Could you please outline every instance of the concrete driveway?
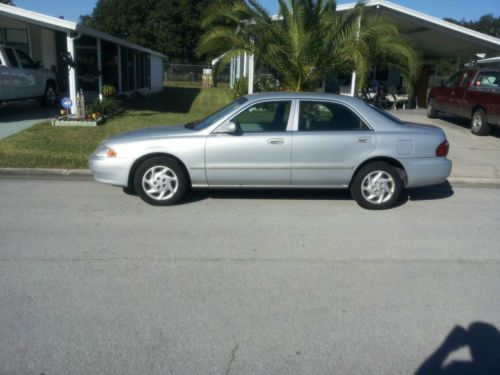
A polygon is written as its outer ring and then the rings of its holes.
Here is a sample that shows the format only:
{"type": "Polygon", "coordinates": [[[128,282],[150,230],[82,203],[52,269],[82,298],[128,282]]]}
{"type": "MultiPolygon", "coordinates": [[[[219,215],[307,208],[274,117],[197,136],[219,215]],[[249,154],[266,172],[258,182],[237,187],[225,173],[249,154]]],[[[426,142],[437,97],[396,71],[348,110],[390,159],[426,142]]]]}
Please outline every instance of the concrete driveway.
{"type": "Polygon", "coordinates": [[[0,140],[32,126],[38,123],[52,119],[56,114],[55,109],[48,109],[43,107],[36,101],[27,101],[23,102],[19,102],[5,103],[0,106],[0,140]]]}
{"type": "Polygon", "coordinates": [[[485,137],[477,136],[471,133],[470,129],[469,120],[459,118],[441,113],[438,119],[427,119],[425,109],[416,109],[414,110],[395,110],[390,113],[405,121],[436,125],[444,130],[450,144],[450,149],[448,157],[453,161],[453,167],[450,181],[456,182],[475,183],[498,184],[500,180],[500,129],[493,129],[490,135],[485,137]]]}

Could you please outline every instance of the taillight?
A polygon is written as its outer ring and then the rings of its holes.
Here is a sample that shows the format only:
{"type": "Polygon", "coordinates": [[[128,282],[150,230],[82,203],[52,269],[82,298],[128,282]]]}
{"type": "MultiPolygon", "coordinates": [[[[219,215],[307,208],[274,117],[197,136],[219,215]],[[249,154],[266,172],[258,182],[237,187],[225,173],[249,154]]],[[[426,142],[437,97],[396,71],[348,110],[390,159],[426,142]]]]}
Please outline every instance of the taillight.
{"type": "Polygon", "coordinates": [[[449,144],[447,140],[445,140],[437,147],[436,152],[436,156],[441,157],[446,157],[448,153],[449,149],[449,144]]]}

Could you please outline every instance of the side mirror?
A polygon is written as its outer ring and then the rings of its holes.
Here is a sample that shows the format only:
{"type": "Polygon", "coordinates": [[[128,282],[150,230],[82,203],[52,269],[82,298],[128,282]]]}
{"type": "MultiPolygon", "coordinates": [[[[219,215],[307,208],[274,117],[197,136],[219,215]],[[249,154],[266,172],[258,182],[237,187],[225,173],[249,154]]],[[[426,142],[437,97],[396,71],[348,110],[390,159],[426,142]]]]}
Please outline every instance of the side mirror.
{"type": "Polygon", "coordinates": [[[228,121],[219,126],[216,130],[215,133],[232,134],[236,133],[237,131],[237,127],[235,123],[231,121],[228,121]]]}

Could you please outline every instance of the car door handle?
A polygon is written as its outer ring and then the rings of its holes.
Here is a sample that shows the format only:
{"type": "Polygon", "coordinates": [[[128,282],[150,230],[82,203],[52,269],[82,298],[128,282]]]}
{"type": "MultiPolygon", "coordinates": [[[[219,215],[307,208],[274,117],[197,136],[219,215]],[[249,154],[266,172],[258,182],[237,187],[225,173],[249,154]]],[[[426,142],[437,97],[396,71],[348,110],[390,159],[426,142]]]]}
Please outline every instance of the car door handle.
{"type": "Polygon", "coordinates": [[[356,142],[361,143],[370,143],[372,142],[372,138],[370,137],[358,137],[357,139],[356,137],[356,142]]]}
{"type": "Polygon", "coordinates": [[[280,145],[284,144],[285,140],[284,138],[271,138],[267,140],[267,144],[268,143],[272,145],[280,145]]]}

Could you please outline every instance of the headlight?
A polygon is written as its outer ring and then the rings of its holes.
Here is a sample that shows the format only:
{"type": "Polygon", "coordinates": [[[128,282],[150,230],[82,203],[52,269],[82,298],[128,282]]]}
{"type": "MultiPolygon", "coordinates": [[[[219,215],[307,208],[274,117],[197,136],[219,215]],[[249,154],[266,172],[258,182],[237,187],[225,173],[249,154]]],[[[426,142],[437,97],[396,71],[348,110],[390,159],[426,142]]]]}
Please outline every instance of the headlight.
{"type": "Polygon", "coordinates": [[[116,152],[110,147],[104,144],[101,144],[103,145],[99,146],[95,153],[97,157],[107,157],[112,158],[117,156],[116,152]]]}

